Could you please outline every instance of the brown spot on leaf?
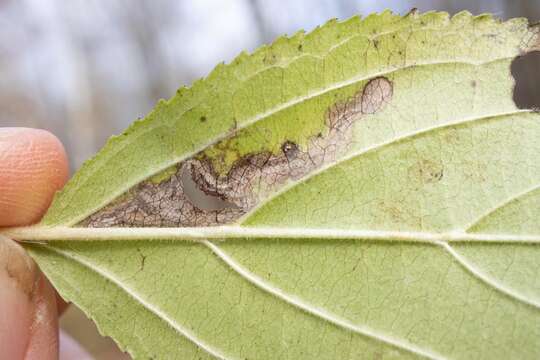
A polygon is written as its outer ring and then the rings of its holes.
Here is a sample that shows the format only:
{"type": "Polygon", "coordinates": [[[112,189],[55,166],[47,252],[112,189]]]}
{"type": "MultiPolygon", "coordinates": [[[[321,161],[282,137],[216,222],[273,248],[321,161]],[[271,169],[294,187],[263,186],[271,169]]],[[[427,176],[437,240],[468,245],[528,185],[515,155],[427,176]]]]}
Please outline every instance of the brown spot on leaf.
{"type": "Polygon", "coordinates": [[[409,224],[413,228],[415,228],[422,225],[422,219],[416,214],[410,210],[404,209],[403,204],[404,200],[400,201],[382,200],[378,202],[379,209],[387,218],[387,219],[397,224],[409,224]]]}
{"type": "Polygon", "coordinates": [[[443,179],[444,173],[444,168],[442,164],[428,159],[421,159],[413,165],[408,169],[408,173],[410,180],[414,181],[418,181],[423,184],[434,183],[439,181],[443,179]]]}
{"type": "Polygon", "coordinates": [[[488,177],[488,165],[484,161],[474,158],[469,159],[465,159],[460,165],[463,172],[464,179],[467,181],[471,181],[475,183],[481,183],[486,181],[488,177]]]}
{"type": "Polygon", "coordinates": [[[159,183],[145,181],[129,191],[126,195],[84,220],[80,225],[91,227],[133,226],[180,227],[220,225],[233,222],[255,206],[263,199],[283,186],[290,180],[298,180],[325,164],[333,162],[340,156],[345,154],[352,139],[351,125],[363,116],[379,111],[391,100],[393,93],[392,83],[387,78],[379,77],[370,81],[359,91],[346,101],[334,104],[328,110],[325,116],[326,131],[311,136],[303,148],[294,142],[287,140],[281,146],[281,151],[274,153],[267,151],[245,155],[239,158],[225,175],[220,175],[213,166],[213,162],[201,154],[178,164],[176,172],[166,180],[159,183]],[[218,206],[211,207],[205,206],[191,194],[189,189],[191,181],[204,196],[214,197],[218,206]]]}

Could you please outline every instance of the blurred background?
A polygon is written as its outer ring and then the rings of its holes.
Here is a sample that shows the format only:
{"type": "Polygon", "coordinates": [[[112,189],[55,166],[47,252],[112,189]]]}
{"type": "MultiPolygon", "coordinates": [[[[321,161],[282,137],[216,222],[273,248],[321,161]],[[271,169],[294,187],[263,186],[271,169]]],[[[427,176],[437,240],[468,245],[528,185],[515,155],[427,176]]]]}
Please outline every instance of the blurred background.
{"type": "MultiPolygon", "coordinates": [[[[533,21],[540,21],[540,0],[421,0],[417,1],[347,0],[158,0],[150,1],[118,0],[114,1],[96,0],[0,0],[0,126],[22,126],[44,128],[56,134],[66,144],[72,172],[102,146],[110,135],[119,133],[134,120],[144,116],[160,98],[170,98],[179,87],[207,74],[219,62],[232,60],[241,50],[252,50],[282,34],[292,34],[301,28],[308,31],[332,18],[345,19],[356,14],[365,15],[388,8],[405,15],[412,7],[421,11],[443,10],[453,13],[466,9],[475,14],[490,12],[504,19],[524,16],[533,21]]],[[[62,318],[62,328],[91,353],[94,359],[127,359],[109,339],[101,337],[91,322],[73,306],[62,318]]],[[[65,352],[61,359],[72,359],[65,352]]]]}

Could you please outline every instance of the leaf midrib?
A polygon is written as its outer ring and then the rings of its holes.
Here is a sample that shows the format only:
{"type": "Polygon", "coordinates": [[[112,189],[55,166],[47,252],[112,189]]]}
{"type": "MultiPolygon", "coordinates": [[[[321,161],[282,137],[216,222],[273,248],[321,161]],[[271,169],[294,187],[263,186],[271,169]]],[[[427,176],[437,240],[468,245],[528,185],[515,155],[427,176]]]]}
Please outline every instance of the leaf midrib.
{"type": "Polygon", "coordinates": [[[122,227],[98,228],[72,227],[46,227],[36,226],[2,229],[0,235],[24,242],[68,241],[131,241],[136,240],[159,241],[167,240],[200,242],[206,240],[227,240],[240,239],[247,241],[254,239],[302,239],[307,241],[320,240],[349,240],[424,243],[434,244],[447,243],[501,243],[540,244],[540,234],[521,235],[511,234],[469,233],[464,231],[434,232],[395,231],[375,230],[348,230],[333,228],[295,228],[273,227],[243,227],[234,225],[230,226],[202,227],[197,228],[183,227],[172,228],[154,227],[140,227],[136,228],[122,227]]]}
{"type": "Polygon", "coordinates": [[[100,228],[74,227],[46,227],[38,225],[31,226],[0,229],[0,237],[3,236],[25,242],[68,241],[130,241],[139,240],[156,241],[165,240],[198,242],[209,240],[225,240],[242,239],[246,241],[253,239],[270,238],[314,240],[324,239],[331,240],[351,240],[426,243],[440,245],[454,243],[516,243],[532,245],[540,245],[540,234],[523,235],[519,234],[501,234],[469,232],[477,224],[498,211],[539,189],[540,184],[536,184],[514,196],[501,202],[481,215],[462,229],[443,232],[411,231],[360,230],[354,229],[316,228],[253,227],[236,225],[209,227],[178,227],[174,228],[154,227],[122,227],[100,228]]]}

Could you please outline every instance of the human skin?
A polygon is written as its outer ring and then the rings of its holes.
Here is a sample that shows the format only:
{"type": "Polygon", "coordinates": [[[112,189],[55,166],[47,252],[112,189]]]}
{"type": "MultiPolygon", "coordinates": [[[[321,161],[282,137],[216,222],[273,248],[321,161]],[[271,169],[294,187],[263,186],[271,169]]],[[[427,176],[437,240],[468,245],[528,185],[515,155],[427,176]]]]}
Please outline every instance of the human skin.
{"type": "MultiPolygon", "coordinates": [[[[2,359],[38,359],[42,360],[57,359],[59,355],[58,326],[58,315],[64,305],[61,300],[57,300],[57,296],[50,283],[20,245],[11,240],[0,237],[0,346],[2,359]]],[[[53,135],[43,130],[20,128],[0,128],[0,227],[29,225],[38,221],[47,209],[55,192],[63,186],[68,176],[68,166],[66,153],[60,141],[53,135]]]]}

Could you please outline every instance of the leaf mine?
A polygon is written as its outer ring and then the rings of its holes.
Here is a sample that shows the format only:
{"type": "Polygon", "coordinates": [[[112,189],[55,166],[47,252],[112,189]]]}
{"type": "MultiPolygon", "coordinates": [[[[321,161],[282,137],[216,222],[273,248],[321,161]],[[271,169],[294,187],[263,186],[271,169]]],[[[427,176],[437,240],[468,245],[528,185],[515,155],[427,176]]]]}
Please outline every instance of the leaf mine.
{"type": "Polygon", "coordinates": [[[297,180],[326,164],[331,163],[345,154],[352,139],[352,125],[364,116],[374,114],[382,109],[391,101],[393,94],[393,85],[386,77],[376,77],[368,82],[365,86],[344,102],[337,102],[328,109],[325,116],[326,131],[312,135],[307,142],[307,146],[304,150],[297,144],[289,140],[283,142],[278,153],[267,151],[249,154],[236,160],[230,170],[224,175],[219,175],[208,157],[200,154],[176,165],[175,170],[167,169],[163,177],[159,174],[130,190],[127,194],[82,222],[79,226],[94,227],[182,227],[211,226],[232,223],[258,204],[263,199],[292,180],[297,180]],[[199,190],[225,204],[219,208],[205,208],[186,192],[185,173],[189,176],[199,190]]]}

